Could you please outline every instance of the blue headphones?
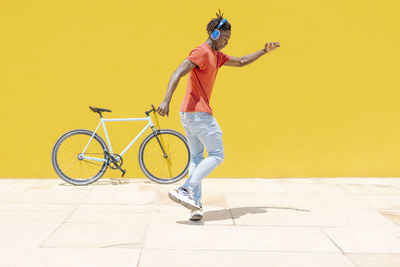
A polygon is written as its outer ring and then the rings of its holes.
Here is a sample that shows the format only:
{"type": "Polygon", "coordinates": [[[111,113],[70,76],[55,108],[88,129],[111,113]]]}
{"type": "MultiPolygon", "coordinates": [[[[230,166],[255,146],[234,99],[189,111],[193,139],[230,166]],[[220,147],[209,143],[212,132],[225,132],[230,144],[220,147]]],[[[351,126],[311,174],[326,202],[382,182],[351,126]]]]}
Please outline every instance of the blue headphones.
{"type": "Polygon", "coordinates": [[[223,19],[218,25],[216,29],[212,32],[210,37],[211,37],[212,40],[216,40],[219,39],[220,35],[220,33],[219,29],[222,25],[228,21],[227,19],[223,19]]]}

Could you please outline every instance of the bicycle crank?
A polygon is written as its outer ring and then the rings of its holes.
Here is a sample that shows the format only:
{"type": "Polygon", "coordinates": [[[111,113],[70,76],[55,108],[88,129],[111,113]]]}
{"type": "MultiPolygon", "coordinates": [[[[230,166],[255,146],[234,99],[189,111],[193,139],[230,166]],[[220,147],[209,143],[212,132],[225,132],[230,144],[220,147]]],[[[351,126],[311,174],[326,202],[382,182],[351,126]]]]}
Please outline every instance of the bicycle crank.
{"type": "Polygon", "coordinates": [[[126,172],[127,171],[122,169],[123,161],[122,157],[120,155],[116,154],[112,155],[108,154],[109,156],[108,166],[112,169],[119,169],[122,173],[121,177],[123,177],[125,174],[126,172]]]}

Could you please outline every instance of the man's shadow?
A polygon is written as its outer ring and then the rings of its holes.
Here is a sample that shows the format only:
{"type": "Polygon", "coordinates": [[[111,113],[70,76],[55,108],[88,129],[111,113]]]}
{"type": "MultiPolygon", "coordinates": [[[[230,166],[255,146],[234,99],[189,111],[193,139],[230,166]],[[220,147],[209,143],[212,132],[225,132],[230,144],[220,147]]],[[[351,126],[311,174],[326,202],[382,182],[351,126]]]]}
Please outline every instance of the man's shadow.
{"type": "Polygon", "coordinates": [[[267,213],[269,209],[278,209],[291,210],[295,212],[308,212],[310,210],[287,207],[238,207],[240,208],[235,208],[216,210],[204,212],[202,221],[176,221],[180,224],[193,225],[202,225],[205,223],[203,222],[212,221],[228,220],[230,219],[234,220],[239,218],[244,215],[249,214],[254,214],[267,213]]]}

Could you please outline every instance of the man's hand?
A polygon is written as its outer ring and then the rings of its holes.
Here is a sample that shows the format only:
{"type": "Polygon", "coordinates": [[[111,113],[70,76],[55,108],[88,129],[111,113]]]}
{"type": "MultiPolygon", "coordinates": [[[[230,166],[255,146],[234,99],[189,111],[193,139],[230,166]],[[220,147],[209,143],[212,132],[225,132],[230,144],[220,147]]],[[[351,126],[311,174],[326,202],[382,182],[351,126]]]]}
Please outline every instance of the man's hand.
{"type": "Polygon", "coordinates": [[[280,47],[280,43],[278,42],[269,42],[265,44],[265,46],[264,51],[268,53],[269,52],[273,51],[274,50],[278,47],[280,47]]]}
{"type": "Polygon", "coordinates": [[[162,116],[167,115],[168,118],[169,116],[169,102],[163,101],[159,106],[157,109],[157,113],[162,116]]]}

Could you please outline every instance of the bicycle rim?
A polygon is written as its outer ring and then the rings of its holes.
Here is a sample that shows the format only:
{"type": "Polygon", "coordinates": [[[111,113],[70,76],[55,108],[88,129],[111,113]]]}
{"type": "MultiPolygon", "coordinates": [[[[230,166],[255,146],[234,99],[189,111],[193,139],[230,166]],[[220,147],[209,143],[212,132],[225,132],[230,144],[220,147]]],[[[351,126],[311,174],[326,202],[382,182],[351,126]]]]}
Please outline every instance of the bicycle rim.
{"type": "Polygon", "coordinates": [[[143,168],[146,175],[151,179],[161,183],[169,183],[174,182],[184,177],[187,172],[190,156],[187,144],[185,140],[177,134],[171,131],[162,130],[157,136],[165,151],[167,158],[164,157],[164,154],[156,137],[153,134],[147,141],[142,151],[143,168]]]}
{"type": "MultiPolygon", "coordinates": [[[[77,156],[82,153],[89,141],[92,133],[88,131],[82,131],[80,132],[74,132],[62,138],[56,149],[56,169],[58,169],[60,177],[73,184],[82,185],[93,182],[102,176],[106,169],[108,163],[104,162],[82,159],[81,161],[77,156]]],[[[93,138],[90,143],[85,152],[86,157],[87,156],[106,159],[103,145],[97,138],[93,138]]]]}

